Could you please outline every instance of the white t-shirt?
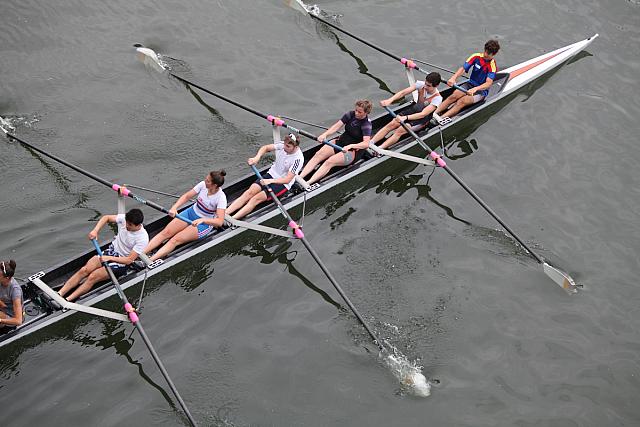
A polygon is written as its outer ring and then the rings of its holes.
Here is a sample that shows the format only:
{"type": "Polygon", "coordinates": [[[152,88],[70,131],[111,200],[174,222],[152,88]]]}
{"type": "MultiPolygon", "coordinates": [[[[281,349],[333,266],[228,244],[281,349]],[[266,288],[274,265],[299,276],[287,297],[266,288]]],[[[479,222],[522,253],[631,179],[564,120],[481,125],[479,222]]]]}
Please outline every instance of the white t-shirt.
{"type": "MultiPolygon", "coordinates": [[[[442,103],[443,99],[438,90],[436,88],[433,94],[428,94],[425,87],[424,91],[424,99],[423,106],[426,107],[430,105],[437,107],[442,103]]],[[[425,81],[416,81],[415,86],[416,84],[416,89],[420,91],[420,90],[424,88],[425,86],[425,81]]]]}
{"type": "MultiPolygon", "coordinates": [[[[284,144],[282,141],[279,143],[275,143],[275,161],[268,171],[269,175],[273,178],[276,179],[284,177],[291,171],[295,176],[302,170],[304,162],[304,156],[301,149],[298,147],[294,153],[288,155],[284,150],[284,144]]],[[[288,190],[296,179],[294,178],[289,183],[283,184],[288,190]]]]}
{"type": "Polygon", "coordinates": [[[140,255],[149,242],[148,232],[142,227],[137,231],[131,232],[126,229],[125,214],[120,214],[116,216],[116,223],[118,227],[118,233],[112,243],[115,250],[118,254],[125,257],[129,256],[132,251],[134,251],[140,255]]]}
{"type": "Polygon", "coordinates": [[[197,194],[197,199],[193,206],[193,208],[196,214],[201,217],[215,218],[217,217],[216,213],[217,209],[227,209],[227,199],[225,194],[220,187],[217,192],[211,195],[208,194],[208,190],[204,181],[200,181],[193,189],[197,194]]]}

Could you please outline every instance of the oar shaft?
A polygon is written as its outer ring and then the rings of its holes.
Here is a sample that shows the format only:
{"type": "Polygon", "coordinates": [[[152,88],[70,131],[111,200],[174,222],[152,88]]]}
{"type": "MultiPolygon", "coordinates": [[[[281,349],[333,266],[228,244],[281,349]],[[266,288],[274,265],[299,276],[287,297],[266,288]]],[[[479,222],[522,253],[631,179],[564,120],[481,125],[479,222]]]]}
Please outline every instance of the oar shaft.
{"type": "MultiPolygon", "coordinates": [[[[521,240],[509,226],[464,182],[457,175],[441,158],[439,154],[430,149],[429,144],[424,143],[418,135],[406,123],[401,122],[402,127],[425,149],[438,165],[445,169],[456,182],[461,185],[463,189],[487,211],[518,243],[528,251],[533,258],[535,258],[538,263],[542,264],[543,260],[521,240]]],[[[396,113],[387,107],[384,107],[393,118],[397,117],[396,113]]]]}
{"type": "MultiPolygon", "coordinates": [[[[198,84],[173,73],[168,73],[172,76],[182,82],[198,89],[202,91],[225,101],[242,109],[267,120],[271,123],[275,125],[290,129],[306,137],[317,141],[317,136],[314,135],[308,132],[289,125],[279,118],[272,115],[268,115],[264,113],[240,103],[232,99],[213,91],[203,87],[198,84]]],[[[342,147],[340,147],[327,141],[323,141],[322,143],[338,150],[342,151],[342,147]]]]}
{"type": "MultiPolygon", "coordinates": [[[[310,13],[309,14],[311,17],[339,31],[348,36],[353,38],[385,55],[386,55],[406,65],[407,60],[406,58],[402,58],[350,32],[341,28],[338,26],[314,14],[310,13]]],[[[435,68],[454,74],[455,72],[445,68],[430,64],[426,64],[435,68]]],[[[411,68],[413,68],[423,73],[427,74],[428,72],[422,69],[414,63],[411,68]]]]}
{"type": "MultiPolygon", "coordinates": [[[[384,350],[382,343],[375,334],[344,292],[341,287],[335,279],[332,274],[326,267],[318,255],[305,238],[303,233],[296,233],[300,240],[321,269],[325,275],[337,291],[376,344],[381,350],[384,350]]],[[[299,230],[298,226],[289,214],[279,199],[275,194],[270,185],[266,185],[266,189],[283,216],[289,221],[289,225],[293,227],[297,231],[299,230]]],[[[263,177],[257,168],[251,164],[251,168],[262,184],[263,177]]]]}
{"type": "MultiPolygon", "coordinates": [[[[151,201],[149,201],[131,192],[125,187],[112,183],[101,177],[65,160],[53,154],[47,152],[19,138],[12,134],[7,133],[6,135],[27,147],[68,167],[104,185],[125,196],[127,196],[141,203],[169,215],[169,210],[151,201]]],[[[191,225],[191,221],[179,214],[175,216],[191,225]]]]}
{"type": "Polygon", "coordinates": [[[124,306],[125,311],[140,334],[145,344],[179,404],[192,425],[197,426],[196,422],[171,379],[167,371],[150,341],[135,311],[129,302],[116,277],[108,263],[103,260],[103,253],[97,241],[93,238],[92,242],[97,252],[101,262],[106,270],[124,306]]]}

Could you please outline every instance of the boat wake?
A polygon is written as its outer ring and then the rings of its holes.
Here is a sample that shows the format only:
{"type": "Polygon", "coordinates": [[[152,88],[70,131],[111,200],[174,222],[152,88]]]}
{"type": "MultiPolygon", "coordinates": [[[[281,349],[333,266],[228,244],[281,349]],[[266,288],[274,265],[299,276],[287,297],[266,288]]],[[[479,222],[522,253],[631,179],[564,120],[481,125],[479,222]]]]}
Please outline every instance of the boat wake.
{"type": "Polygon", "coordinates": [[[21,126],[32,127],[34,124],[39,122],[39,118],[35,116],[31,118],[23,117],[0,117],[0,127],[5,133],[12,132],[16,132],[16,127],[21,126]]]}

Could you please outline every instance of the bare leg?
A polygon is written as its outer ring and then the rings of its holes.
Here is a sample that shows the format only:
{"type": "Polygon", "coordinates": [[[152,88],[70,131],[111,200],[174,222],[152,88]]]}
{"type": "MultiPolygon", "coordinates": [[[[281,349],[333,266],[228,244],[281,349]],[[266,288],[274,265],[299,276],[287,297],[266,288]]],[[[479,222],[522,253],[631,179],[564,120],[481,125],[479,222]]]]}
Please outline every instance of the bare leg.
{"type": "Polygon", "coordinates": [[[72,289],[77,287],[81,280],[90,275],[92,272],[101,267],[100,259],[96,256],[93,256],[86,264],[67,280],[63,286],[58,292],[63,297],[72,289]]]}
{"type": "Polygon", "coordinates": [[[76,299],[80,296],[90,291],[95,284],[95,283],[106,280],[109,278],[106,268],[100,268],[93,271],[84,282],[84,283],[77,288],[67,299],[68,301],[72,301],[76,299]]]}
{"type": "MultiPolygon", "coordinates": [[[[308,182],[308,184],[312,184],[318,181],[324,177],[333,167],[338,166],[344,166],[349,164],[345,162],[344,153],[341,152],[333,155],[322,164],[314,174],[308,182]]],[[[351,156],[355,156],[355,151],[350,151],[351,156]]]]}
{"type": "Polygon", "coordinates": [[[198,234],[197,227],[189,226],[178,233],[168,240],[151,258],[152,261],[163,258],[172,251],[178,246],[188,242],[193,241],[198,239],[198,234]]]}
{"type": "Polygon", "coordinates": [[[302,171],[299,175],[304,178],[310,174],[315,168],[318,164],[324,161],[328,158],[335,154],[333,148],[325,145],[318,150],[318,151],[309,161],[304,167],[302,171]]]}
{"type": "Polygon", "coordinates": [[[254,210],[257,205],[266,201],[268,196],[263,192],[265,191],[261,191],[254,195],[244,206],[244,207],[233,216],[236,219],[240,219],[242,218],[254,210]]]}
{"type": "Polygon", "coordinates": [[[443,114],[442,117],[452,117],[459,113],[461,110],[467,106],[474,104],[473,96],[462,96],[456,103],[456,104],[443,114]]]}
{"type": "Polygon", "coordinates": [[[380,141],[385,138],[388,133],[393,130],[398,128],[401,125],[394,120],[392,120],[388,123],[382,128],[372,137],[370,141],[371,143],[375,143],[380,141]]]}
{"type": "MultiPolygon", "coordinates": [[[[407,133],[403,127],[399,128],[388,138],[385,141],[380,147],[381,148],[385,149],[389,147],[398,142],[398,141],[401,137],[407,133]]],[[[407,126],[411,126],[408,123],[407,126]]]]}
{"type": "Polygon", "coordinates": [[[440,105],[436,110],[435,113],[439,115],[444,111],[446,111],[449,107],[451,105],[455,102],[461,97],[464,96],[464,93],[458,90],[455,90],[450,96],[443,100],[443,101],[440,105]]]}
{"type": "Polygon", "coordinates": [[[144,248],[144,253],[149,253],[154,249],[158,247],[165,241],[169,239],[181,231],[189,225],[180,219],[174,218],[163,230],[152,238],[145,249],[144,248]]]}
{"type": "Polygon", "coordinates": [[[250,187],[239,197],[232,202],[227,208],[225,214],[227,215],[231,215],[246,204],[254,195],[261,191],[261,187],[256,183],[252,183],[250,187]]]}

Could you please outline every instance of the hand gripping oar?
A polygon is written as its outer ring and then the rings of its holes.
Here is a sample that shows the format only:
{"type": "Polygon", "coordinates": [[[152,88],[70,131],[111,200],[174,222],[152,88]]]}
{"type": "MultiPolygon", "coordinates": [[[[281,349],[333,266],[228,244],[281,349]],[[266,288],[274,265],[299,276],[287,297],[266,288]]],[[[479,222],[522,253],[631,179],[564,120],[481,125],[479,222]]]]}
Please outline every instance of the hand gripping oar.
{"type": "MultiPolygon", "coordinates": [[[[105,179],[79,167],[55,155],[49,153],[19,138],[3,129],[8,137],[9,137],[29,148],[66,166],[108,187],[124,196],[127,196],[141,203],[159,211],[169,215],[169,210],[151,201],[149,201],[129,191],[126,187],[111,183],[105,179]]],[[[192,221],[178,213],[175,217],[191,225],[192,221]]]]}
{"type": "MultiPolygon", "coordinates": [[[[457,183],[461,185],[466,192],[474,199],[524,248],[537,262],[543,266],[543,272],[561,287],[570,293],[576,293],[578,286],[574,280],[567,274],[552,266],[547,263],[524,243],[515,233],[478,195],[455,174],[438,153],[432,150],[406,123],[401,122],[402,127],[428,152],[430,157],[452,177],[457,183]]],[[[386,106],[384,107],[391,116],[395,118],[398,115],[386,106]]]]}
{"type": "Polygon", "coordinates": [[[270,185],[263,184],[263,178],[260,172],[254,165],[250,165],[252,170],[259,180],[261,186],[266,189],[282,215],[288,222],[289,227],[291,227],[296,236],[300,239],[305,247],[331,283],[366,330],[381,351],[387,351],[378,338],[344,292],[331,273],[326,267],[317,254],[307,241],[301,228],[291,217],[281,202],[272,189],[270,185]]]}
{"type": "MultiPolygon", "coordinates": [[[[313,18],[346,35],[353,38],[385,55],[386,55],[400,62],[409,68],[413,68],[427,75],[429,72],[419,68],[415,62],[410,59],[402,57],[402,58],[350,32],[345,30],[334,24],[322,18],[315,13],[316,9],[308,7],[300,0],[286,0],[287,5],[301,12],[305,13],[313,18]]],[[[424,62],[429,66],[455,75],[454,71],[432,64],[424,62]]]]}
{"type": "MultiPolygon", "coordinates": [[[[317,137],[310,133],[287,124],[279,117],[272,115],[268,115],[220,94],[203,87],[194,82],[188,80],[167,70],[159,61],[158,55],[151,49],[138,45],[134,45],[138,53],[138,57],[145,65],[150,63],[154,64],[152,68],[157,69],[158,65],[171,76],[184,83],[227,102],[242,109],[267,120],[274,125],[283,127],[291,130],[313,140],[317,141],[317,137]]],[[[342,147],[325,140],[322,143],[340,151],[344,151],[342,147]]]]}
{"type": "Polygon", "coordinates": [[[193,426],[197,426],[197,424],[175,386],[144,330],[135,310],[129,302],[109,264],[103,260],[103,253],[97,241],[93,238],[92,242],[97,252],[102,264],[106,269],[112,283],[124,305],[124,309],[129,318],[140,334],[151,355],[185,414],[193,426]]]}

